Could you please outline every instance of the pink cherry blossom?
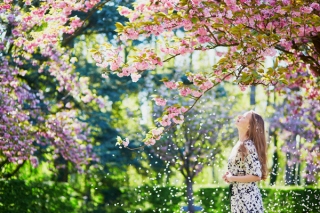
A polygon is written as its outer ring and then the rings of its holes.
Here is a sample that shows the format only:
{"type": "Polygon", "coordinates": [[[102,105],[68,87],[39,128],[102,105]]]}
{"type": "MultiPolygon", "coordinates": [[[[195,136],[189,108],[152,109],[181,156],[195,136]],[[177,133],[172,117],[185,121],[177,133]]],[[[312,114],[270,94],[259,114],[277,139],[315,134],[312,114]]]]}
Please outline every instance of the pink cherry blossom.
{"type": "Polygon", "coordinates": [[[172,119],[174,123],[178,124],[182,124],[184,121],[184,116],[182,115],[178,116],[180,117],[175,117],[172,119]]]}
{"type": "Polygon", "coordinates": [[[169,112],[168,117],[171,119],[179,115],[179,113],[177,112],[172,112],[174,113],[170,113],[169,112]]]}
{"type": "Polygon", "coordinates": [[[80,18],[76,17],[71,21],[70,25],[72,28],[76,28],[81,27],[83,23],[80,18]]]}
{"type": "Polygon", "coordinates": [[[315,2],[311,4],[310,7],[314,9],[319,11],[320,10],[320,6],[319,3],[315,3],[315,2]]]}
{"type": "Polygon", "coordinates": [[[161,106],[165,106],[166,104],[166,100],[161,98],[156,98],[154,99],[156,104],[156,105],[161,106]]]}
{"type": "Polygon", "coordinates": [[[120,66],[119,65],[116,61],[114,61],[110,63],[110,69],[113,71],[117,70],[117,68],[118,70],[120,66]]]}
{"type": "Polygon", "coordinates": [[[163,128],[156,128],[158,129],[153,129],[152,132],[153,135],[156,136],[161,135],[163,131],[163,128]]]}
{"type": "Polygon", "coordinates": [[[15,16],[13,14],[9,14],[7,17],[7,20],[12,23],[13,22],[15,21],[15,16]]]}
{"type": "Polygon", "coordinates": [[[266,56],[275,56],[277,53],[276,49],[272,48],[267,49],[265,50],[263,55],[266,56]]]}
{"type": "Polygon", "coordinates": [[[137,73],[131,73],[132,82],[137,82],[141,77],[141,75],[137,73]]]}
{"type": "Polygon", "coordinates": [[[199,87],[201,90],[205,91],[213,87],[213,84],[211,80],[207,80],[206,82],[202,83],[199,87]]]}
{"type": "Polygon", "coordinates": [[[109,79],[108,75],[104,74],[102,74],[102,77],[107,79],[108,77],[109,79]]]}
{"type": "Polygon", "coordinates": [[[135,64],[136,69],[139,70],[144,70],[148,69],[149,65],[148,62],[144,61],[143,62],[139,62],[135,64]]]}
{"type": "Polygon", "coordinates": [[[176,89],[177,88],[177,84],[175,82],[171,81],[166,81],[168,82],[164,82],[165,86],[170,89],[176,89]]]}
{"type": "Polygon", "coordinates": [[[133,73],[137,72],[137,69],[134,67],[124,67],[122,70],[123,76],[128,76],[133,73]]]}
{"type": "Polygon", "coordinates": [[[119,13],[124,16],[128,17],[128,15],[132,13],[132,10],[128,9],[130,8],[124,7],[119,7],[119,13]]]}
{"type": "Polygon", "coordinates": [[[191,90],[189,87],[183,87],[183,88],[179,90],[181,96],[186,96],[190,94],[191,94],[192,91],[191,90]]]}
{"type": "Polygon", "coordinates": [[[32,156],[31,158],[30,156],[30,161],[32,166],[35,167],[37,167],[39,163],[38,160],[38,158],[34,156],[32,156]]]}
{"type": "Polygon", "coordinates": [[[156,140],[152,138],[145,142],[145,144],[149,146],[151,145],[154,145],[156,142],[156,140]]]}
{"type": "Polygon", "coordinates": [[[191,2],[195,5],[199,5],[201,2],[201,0],[191,0],[191,2]]]}
{"type": "Polygon", "coordinates": [[[203,93],[195,90],[194,91],[193,89],[192,94],[194,97],[199,97],[203,95],[203,93]]]}
{"type": "Polygon", "coordinates": [[[124,143],[122,143],[124,147],[127,147],[129,144],[129,139],[127,138],[122,142],[124,143]]]}
{"type": "Polygon", "coordinates": [[[159,123],[163,126],[169,126],[171,123],[170,119],[168,115],[164,115],[166,116],[163,116],[161,122],[159,123]]]}
{"type": "Polygon", "coordinates": [[[307,13],[308,14],[312,12],[313,8],[312,7],[304,6],[302,7],[301,8],[301,12],[303,13],[307,13]]]}
{"type": "Polygon", "coordinates": [[[181,113],[184,113],[188,111],[188,108],[186,108],[182,106],[180,109],[181,113]]]}

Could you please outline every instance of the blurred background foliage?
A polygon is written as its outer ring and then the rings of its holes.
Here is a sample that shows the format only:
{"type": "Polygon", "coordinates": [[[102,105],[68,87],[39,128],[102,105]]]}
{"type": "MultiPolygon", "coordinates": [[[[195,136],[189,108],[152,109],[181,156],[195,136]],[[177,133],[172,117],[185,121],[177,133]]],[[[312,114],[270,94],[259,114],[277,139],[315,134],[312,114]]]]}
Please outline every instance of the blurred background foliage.
{"type": "MultiPolygon", "coordinates": [[[[267,212],[320,212],[319,174],[315,174],[316,180],[310,184],[303,176],[307,165],[305,161],[293,162],[299,170],[294,177],[300,181],[287,181],[286,176],[292,163],[282,148],[287,144],[287,133],[271,127],[270,123],[275,113],[287,100],[286,94],[279,95],[272,88],[252,87],[243,92],[235,85],[223,83],[205,96],[202,101],[189,113],[185,123],[169,132],[153,147],[135,150],[121,149],[115,146],[117,135],[130,138],[130,149],[141,145],[144,134],[153,125],[152,118],[159,116],[161,109],[153,103],[150,97],[156,92],[168,98],[176,95],[165,90],[160,80],[165,76],[188,83],[186,77],[181,75],[181,70],[191,70],[198,73],[207,70],[216,62],[214,51],[211,55],[201,53],[180,57],[166,64],[163,69],[157,69],[146,74],[136,83],[132,83],[130,78],[119,78],[115,74],[103,79],[101,69],[97,67],[91,58],[89,50],[107,40],[112,43],[116,43],[115,23],[127,21],[117,11],[118,5],[131,7],[133,0],[113,0],[102,3],[99,9],[88,14],[76,13],[86,24],[73,35],[64,37],[61,45],[69,48],[76,59],[74,72],[80,77],[86,77],[91,90],[102,96],[108,104],[104,109],[95,104],[81,104],[66,94],[57,95],[56,84],[49,76],[46,78],[31,69],[24,78],[32,88],[44,91],[45,100],[55,103],[71,103],[72,107],[81,111],[80,119],[90,125],[90,141],[100,161],[87,165],[83,174],[79,174],[68,161],[62,161],[66,166],[58,171],[51,170],[48,164],[40,159],[46,158],[46,153],[38,152],[39,166],[34,168],[27,162],[12,175],[0,181],[0,212],[69,212],[145,212],[179,212],[181,207],[186,205],[186,177],[183,172],[189,170],[194,173],[192,177],[195,204],[203,207],[206,212],[228,212],[228,190],[220,175],[226,170],[226,160],[237,137],[233,123],[237,115],[251,109],[258,111],[266,120],[269,137],[269,162],[270,178],[260,184],[264,198],[264,204],[267,212]],[[179,153],[188,158],[194,167],[181,168],[179,153]],[[193,152],[186,153],[187,146],[194,147],[193,152]]],[[[172,99],[170,104],[177,102],[190,104],[190,100],[180,100],[172,99]]],[[[156,47],[156,41],[152,38],[141,42],[153,42],[156,47]]],[[[320,120],[319,110],[316,114],[316,119],[320,120]]],[[[314,138],[314,143],[318,143],[319,138],[314,138]]],[[[2,169],[3,174],[8,172],[2,169]]]]}

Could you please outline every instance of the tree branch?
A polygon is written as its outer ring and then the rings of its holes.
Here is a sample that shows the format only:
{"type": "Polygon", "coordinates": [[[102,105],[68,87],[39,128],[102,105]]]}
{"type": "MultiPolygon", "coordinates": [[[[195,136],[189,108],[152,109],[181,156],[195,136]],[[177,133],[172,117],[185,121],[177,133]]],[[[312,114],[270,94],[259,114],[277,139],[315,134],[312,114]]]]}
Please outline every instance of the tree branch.
{"type": "Polygon", "coordinates": [[[3,178],[7,179],[15,175],[19,170],[25,163],[27,161],[23,161],[23,163],[19,164],[15,169],[15,170],[10,173],[5,174],[4,173],[3,178]]]}
{"type": "Polygon", "coordinates": [[[1,170],[3,166],[9,162],[8,158],[5,159],[5,160],[0,163],[0,168],[1,170]]]}
{"type": "Polygon", "coordinates": [[[86,27],[85,22],[89,20],[89,19],[96,11],[102,7],[111,0],[108,0],[101,2],[94,6],[88,14],[86,18],[83,21],[82,25],[78,28],[77,29],[75,32],[64,40],[63,39],[62,46],[65,46],[70,43],[72,39],[73,39],[79,35],[81,31],[85,30],[86,27]]]}

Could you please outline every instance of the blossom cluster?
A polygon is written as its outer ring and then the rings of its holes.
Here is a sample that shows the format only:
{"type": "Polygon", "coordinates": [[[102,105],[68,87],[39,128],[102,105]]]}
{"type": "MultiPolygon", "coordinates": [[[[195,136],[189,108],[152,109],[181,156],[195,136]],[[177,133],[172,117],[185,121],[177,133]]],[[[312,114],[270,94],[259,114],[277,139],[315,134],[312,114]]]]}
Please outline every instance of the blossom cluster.
{"type": "MultiPolygon", "coordinates": [[[[155,145],[156,141],[160,139],[164,129],[165,128],[161,127],[159,128],[155,128],[149,131],[146,138],[144,140],[144,144],[148,146],[153,145],[155,145]]],[[[116,145],[119,145],[121,147],[128,147],[130,142],[128,138],[122,139],[118,135],[116,145]]]]}
{"type": "Polygon", "coordinates": [[[80,11],[87,12],[97,4],[99,0],[87,0],[83,2],[55,0],[45,0],[35,4],[30,0],[19,2],[10,0],[6,0],[0,3],[0,33],[1,37],[0,44],[1,57],[0,70],[1,79],[0,84],[1,97],[0,106],[0,159],[6,161],[19,164],[28,159],[34,167],[39,163],[35,154],[40,145],[48,146],[55,158],[59,155],[74,163],[78,169],[90,159],[96,159],[93,154],[90,145],[86,145],[88,130],[87,125],[77,120],[77,112],[70,109],[72,107],[70,103],[60,106],[58,104],[54,106],[44,98],[44,91],[32,89],[27,81],[21,80],[32,72],[50,76],[56,80],[58,92],[64,92],[80,102],[88,103],[93,101],[103,107],[104,103],[101,98],[95,95],[88,87],[88,79],[77,76],[74,72],[74,65],[75,59],[71,58],[71,54],[62,44],[63,36],[69,36],[84,24],[79,17],[71,15],[73,11],[80,11]],[[58,113],[51,111],[51,108],[59,109],[58,113]]]}
{"type": "Polygon", "coordinates": [[[306,162],[306,166],[304,176],[309,184],[310,183],[316,182],[316,177],[320,170],[320,165],[318,160],[319,156],[320,142],[319,137],[320,139],[320,120],[317,115],[320,111],[319,101],[310,99],[308,100],[303,100],[302,96],[296,93],[292,93],[287,94],[288,101],[285,105],[276,108],[277,111],[271,119],[271,128],[280,130],[286,137],[284,138],[285,142],[284,146],[282,147],[282,151],[289,154],[291,156],[288,160],[288,166],[290,167],[298,163],[306,162]],[[296,140],[299,135],[300,141],[296,140]]]}
{"type": "MultiPolygon", "coordinates": [[[[133,9],[119,7],[119,13],[130,20],[124,25],[118,22],[116,26],[119,37],[119,47],[112,47],[117,50],[117,54],[110,54],[106,57],[100,57],[108,52],[102,49],[94,50],[96,55],[99,55],[98,65],[110,61],[110,70],[115,71],[120,77],[131,75],[133,82],[137,81],[145,71],[151,70],[165,62],[178,56],[200,51],[207,51],[221,47],[229,48],[224,54],[218,53],[221,57],[211,71],[206,71],[206,75],[199,73],[186,73],[192,86],[169,79],[163,81],[166,87],[171,90],[179,90],[179,95],[191,97],[197,100],[208,90],[223,81],[232,81],[238,83],[241,90],[245,90],[249,85],[261,84],[266,86],[273,85],[278,91],[283,91],[287,88],[302,88],[306,93],[307,99],[316,100],[320,98],[318,79],[320,75],[320,58],[316,38],[320,31],[320,19],[319,15],[320,7],[319,3],[301,1],[294,4],[287,0],[279,1],[270,0],[264,1],[243,0],[245,1],[226,0],[218,2],[214,0],[199,1],[195,0],[188,1],[170,0],[162,1],[143,1],[134,5],[133,9]],[[160,48],[153,50],[147,45],[139,48],[138,52],[131,56],[132,60],[117,60],[124,46],[128,45],[131,41],[155,36],[160,39],[160,48]],[[274,60],[273,67],[266,67],[264,61],[271,56],[274,60]],[[176,31],[182,32],[178,35],[174,35],[176,31]]],[[[157,119],[160,125],[166,127],[173,123],[178,124],[183,122],[183,113],[176,112],[176,107],[172,106],[175,110],[167,106],[161,117],[157,119]]],[[[155,100],[157,105],[166,106],[167,101],[159,97],[155,100]]]]}

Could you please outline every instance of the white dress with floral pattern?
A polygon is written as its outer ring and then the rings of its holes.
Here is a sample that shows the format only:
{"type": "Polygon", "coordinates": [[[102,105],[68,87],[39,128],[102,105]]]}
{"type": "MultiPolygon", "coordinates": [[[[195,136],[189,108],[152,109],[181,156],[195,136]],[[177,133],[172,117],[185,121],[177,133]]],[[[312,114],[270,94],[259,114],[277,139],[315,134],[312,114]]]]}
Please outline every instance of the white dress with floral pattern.
{"type": "MultiPolygon", "coordinates": [[[[232,188],[231,199],[231,213],[263,213],[263,208],[262,197],[259,189],[256,182],[243,183],[237,182],[233,182],[232,188]]],[[[229,158],[228,163],[228,170],[231,174],[235,176],[246,175],[253,175],[261,177],[262,176],[261,167],[260,161],[258,159],[258,155],[255,147],[252,141],[249,140],[244,142],[248,154],[243,161],[241,158],[241,154],[238,152],[236,155],[234,161],[229,158]]]]}

